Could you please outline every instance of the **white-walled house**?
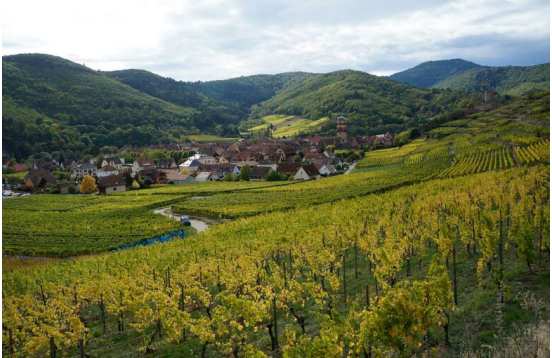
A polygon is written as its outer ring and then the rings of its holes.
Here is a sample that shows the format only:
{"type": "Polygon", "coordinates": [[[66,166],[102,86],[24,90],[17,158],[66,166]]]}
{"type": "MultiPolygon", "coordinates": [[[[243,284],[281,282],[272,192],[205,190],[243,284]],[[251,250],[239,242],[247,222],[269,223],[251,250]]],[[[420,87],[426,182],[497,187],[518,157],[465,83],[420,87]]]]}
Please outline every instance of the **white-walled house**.
{"type": "Polygon", "coordinates": [[[119,170],[113,166],[107,165],[97,170],[96,174],[98,178],[105,177],[113,175],[117,175],[119,174],[119,170]]]}
{"type": "Polygon", "coordinates": [[[319,173],[323,176],[327,176],[335,174],[337,172],[335,167],[333,165],[329,164],[322,164],[318,169],[319,173]]]}
{"type": "Polygon", "coordinates": [[[302,165],[297,171],[293,177],[293,180],[305,180],[316,179],[320,177],[320,174],[314,165],[302,165]]]}
{"type": "Polygon", "coordinates": [[[110,157],[108,158],[104,158],[102,161],[101,166],[102,168],[108,166],[114,167],[118,169],[122,169],[125,164],[125,162],[124,158],[110,157]]]}
{"type": "Polygon", "coordinates": [[[88,163],[85,163],[74,166],[71,176],[73,178],[81,178],[85,176],[86,175],[95,176],[97,173],[97,169],[95,164],[88,163]]]}
{"type": "Polygon", "coordinates": [[[135,160],[131,168],[132,172],[132,176],[134,177],[140,172],[146,169],[150,169],[155,168],[155,166],[153,162],[148,160],[135,160]]]}

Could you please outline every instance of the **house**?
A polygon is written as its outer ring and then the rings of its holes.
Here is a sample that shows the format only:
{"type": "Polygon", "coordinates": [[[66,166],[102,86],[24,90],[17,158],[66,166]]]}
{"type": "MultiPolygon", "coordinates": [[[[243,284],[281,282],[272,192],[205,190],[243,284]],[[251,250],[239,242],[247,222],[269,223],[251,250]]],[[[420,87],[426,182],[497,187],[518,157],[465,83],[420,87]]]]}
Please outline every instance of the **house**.
{"type": "Polygon", "coordinates": [[[120,169],[125,165],[125,161],[124,158],[111,157],[107,157],[103,159],[101,165],[102,168],[108,166],[114,167],[118,169],[120,169]]]}
{"type": "Polygon", "coordinates": [[[56,184],[56,179],[51,172],[45,169],[30,169],[28,173],[24,178],[24,183],[26,188],[34,191],[43,189],[47,187],[47,186],[51,186],[56,184]]]}
{"type": "Polygon", "coordinates": [[[161,169],[173,169],[177,168],[176,161],[175,163],[174,159],[160,159],[155,161],[156,167],[156,168],[161,169]]]}
{"type": "Polygon", "coordinates": [[[240,152],[240,147],[238,142],[235,142],[228,146],[228,151],[236,153],[240,152]]]}
{"type": "Polygon", "coordinates": [[[289,176],[291,176],[295,175],[300,167],[300,164],[296,163],[280,163],[282,164],[278,164],[277,171],[281,174],[289,176]]]}
{"type": "Polygon", "coordinates": [[[223,155],[218,158],[218,162],[221,164],[229,164],[230,162],[226,156],[223,155]]]}
{"type": "Polygon", "coordinates": [[[10,168],[16,173],[23,172],[28,170],[28,166],[24,164],[20,163],[16,163],[10,168]]]}
{"type": "Polygon", "coordinates": [[[320,177],[320,174],[314,165],[310,164],[311,165],[304,165],[299,168],[293,177],[293,180],[305,180],[316,179],[320,177]]]}
{"type": "Polygon", "coordinates": [[[149,160],[135,160],[132,166],[132,176],[136,176],[139,173],[144,170],[152,169],[156,168],[153,162],[149,160]]]}
{"type": "Polygon", "coordinates": [[[126,192],[126,187],[125,180],[122,176],[118,175],[107,176],[98,178],[97,185],[100,193],[107,194],[115,193],[120,192],[126,192]]]}
{"type": "Polygon", "coordinates": [[[211,178],[212,174],[211,172],[199,172],[195,178],[195,181],[198,182],[206,182],[212,180],[211,178]]]}
{"type": "Polygon", "coordinates": [[[104,177],[113,175],[117,175],[119,174],[119,170],[112,166],[108,165],[98,169],[96,173],[97,177],[104,177]]]}
{"type": "Polygon", "coordinates": [[[165,183],[170,184],[181,184],[190,183],[194,181],[194,179],[191,175],[187,174],[181,174],[178,170],[174,169],[165,169],[160,171],[164,174],[165,179],[164,180],[165,183]]]}
{"type": "Polygon", "coordinates": [[[141,177],[144,182],[148,182],[151,184],[155,184],[160,182],[161,177],[161,173],[158,169],[154,168],[147,168],[143,169],[136,174],[140,177],[141,177]]]}
{"type": "Polygon", "coordinates": [[[73,167],[72,171],[71,178],[81,178],[85,176],[85,175],[96,176],[97,174],[97,169],[95,164],[89,163],[84,163],[82,164],[77,164],[73,167]]]}
{"type": "Polygon", "coordinates": [[[187,160],[182,163],[178,166],[181,170],[185,169],[192,172],[195,172],[199,167],[202,163],[198,160],[203,156],[200,154],[195,154],[187,158],[187,160]]]}
{"type": "Polygon", "coordinates": [[[321,137],[317,135],[318,136],[313,136],[306,139],[310,144],[317,146],[319,146],[321,142],[321,137]]]}
{"type": "Polygon", "coordinates": [[[374,136],[373,144],[376,145],[380,144],[378,145],[391,146],[393,143],[393,135],[388,132],[384,134],[379,134],[374,136]]]}
{"type": "Polygon", "coordinates": [[[218,160],[212,156],[208,156],[204,155],[199,157],[201,158],[197,159],[200,163],[201,164],[205,165],[216,164],[218,163],[218,160]]]}
{"type": "Polygon", "coordinates": [[[334,165],[322,163],[318,165],[316,163],[315,165],[319,172],[321,176],[327,176],[335,174],[337,171],[334,165]]]}
{"type": "Polygon", "coordinates": [[[198,170],[201,172],[211,172],[212,176],[212,180],[221,180],[227,175],[240,175],[240,169],[238,166],[231,164],[205,164],[200,166],[198,170]]]}
{"type": "Polygon", "coordinates": [[[189,159],[182,163],[177,167],[181,170],[192,173],[197,171],[201,165],[201,164],[198,159],[193,159],[191,160],[189,159]]]}

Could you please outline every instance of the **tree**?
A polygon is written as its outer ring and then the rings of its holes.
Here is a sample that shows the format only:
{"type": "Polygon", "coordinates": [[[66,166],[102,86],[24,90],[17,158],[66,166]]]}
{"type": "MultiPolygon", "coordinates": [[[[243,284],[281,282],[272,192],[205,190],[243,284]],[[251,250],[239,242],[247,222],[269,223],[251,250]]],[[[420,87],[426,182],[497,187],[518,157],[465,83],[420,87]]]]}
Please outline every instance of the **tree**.
{"type": "Polygon", "coordinates": [[[271,169],[266,179],[268,181],[274,181],[287,180],[286,176],[279,173],[279,172],[272,170],[271,169]]]}
{"type": "Polygon", "coordinates": [[[246,166],[242,167],[240,173],[240,177],[239,175],[240,180],[249,181],[250,179],[250,170],[249,166],[246,166]]]}
{"type": "Polygon", "coordinates": [[[96,192],[97,189],[96,182],[95,178],[89,175],[85,175],[80,185],[80,192],[84,194],[88,194],[96,192]]]}

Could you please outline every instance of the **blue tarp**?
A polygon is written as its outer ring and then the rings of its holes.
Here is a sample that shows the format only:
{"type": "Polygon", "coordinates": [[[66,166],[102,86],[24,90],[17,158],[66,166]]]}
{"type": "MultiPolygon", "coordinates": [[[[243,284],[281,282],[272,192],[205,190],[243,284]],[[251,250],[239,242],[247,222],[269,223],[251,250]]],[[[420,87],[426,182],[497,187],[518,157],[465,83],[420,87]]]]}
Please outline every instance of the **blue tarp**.
{"type": "Polygon", "coordinates": [[[183,239],[185,236],[185,232],[182,228],[165,233],[161,235],[148,238],[138,241],[121,245],[118,247],[111,250],[112,251],[116,251],[128,249],[136,247],[152,245],[158,243],[164,243],[174,239],[179,238],[183,239]]]}

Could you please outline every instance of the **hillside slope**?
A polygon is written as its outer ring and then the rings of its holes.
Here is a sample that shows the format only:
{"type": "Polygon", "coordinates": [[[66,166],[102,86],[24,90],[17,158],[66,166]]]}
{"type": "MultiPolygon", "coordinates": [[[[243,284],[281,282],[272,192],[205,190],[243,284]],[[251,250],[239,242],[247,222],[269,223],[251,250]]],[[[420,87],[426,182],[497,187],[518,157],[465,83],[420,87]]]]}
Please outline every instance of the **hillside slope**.
{"type": "Polygon", "coordinates": [[[418,87],[429,88],[445,79],[470,69],[482,67],[475,63],[461,59],[451,59],[449,60],[429,61],[420,64],[412,68],[394,74],[390,76],[391,79],[418,87]]]}
{"type": "Polygon", "coordinates": [[[289,86],[303,81],[315,75],[310,73],[300,72],[279,73],[281,74],[268,75],[264,74],[248,76],[243,76],[229,79],[194,83],[200,92],[216,100],[227,103],[233,103],[244,109],[248,110],[253,105],[266,100],[272,97],[279,91],[289,86]]]}
{"type": "MultiPolygon", "coordinates": [[[[144,145],[166,141],[201,126],[201,120],[194,109],[176,105],[145,94],[109,77],[88,68],[58,57],[38,54],[3,56],[2,68],[3,78],[3,103],[10,103],[3,110],[3,138],[14,138],[17,134],[18,128],[29,125],[33,118],[21,115],[21,109],[30,109],[40,116],[48,117],[52,121],[42,122],[44,126],[48,125],[56,128],[72,128],[80,136],[78,146],[82,145],[92,151],[104,145],[144,145]]],[[[21,155],[30,154],[29,150],[24,149],[18,145],[28,145],[59,146],[51,136],[30,136],[27,143],[4,142],[4,152],[21,155]]]]}
{"type": "Polygon", "coordinates": [[[521,95],[532,90],[549,90],[549,64],[544,64],[532,66],[509,66],[501,67],[483,66],[460,59],[451,60],[431,61],[422,63],[412,68],[397,73],[390,76],[392,80],[423,88],[434,88],[449,89],[473,92],[479,92],[487,90],[494,90],[501,94],[514,95],[521,95]]]}
{"type": "Polygon", "coordinates": [[[109,76],[147,94],[181,106],[192,107],[201,112],[202,122],[202,129],[207,128],[219,134],[235,134],[238,123],[247,117],[251,106],[272,97],[280,90],[290,84],[307,78],[310,74],[299,72],[270,75],[261,75],[245,76],[223,80],[200,82],[177,81],[173,79],[160,76],[144,70],[122,70],[118,71],[104,72],[109,76]]]}
{"type": "Polygon", "coordinates": [[[345,70],[330,73],[311,76],[303,81],[289,86],[278,93],[272,98],[252,108],[252,118],[259,118],[271,114],[282,114],[302,116],[315,120],[333,114],[342,113],[351,119],[349,128],[351,133],[355,134],[368,133],[375,133],[387,131],[398,131],[408,127],[417,126],[438,114],[458,108],[469,108],[474,98],[450,91],[421,89],[398,83],[389,79],[368,74],[360,71],[345,70]]]}
{"type": "Polygon", "coordinates": [[[445,79],[435,84],[433,87],[438,88],[448,88],[457,90],[472,91],[494,90],[503,94],[516,95],[520,95],[531,90],[549,90],[550,73],[549,64],[542,64],[534,66],[483,67],[473,68],[445,79]]]}

